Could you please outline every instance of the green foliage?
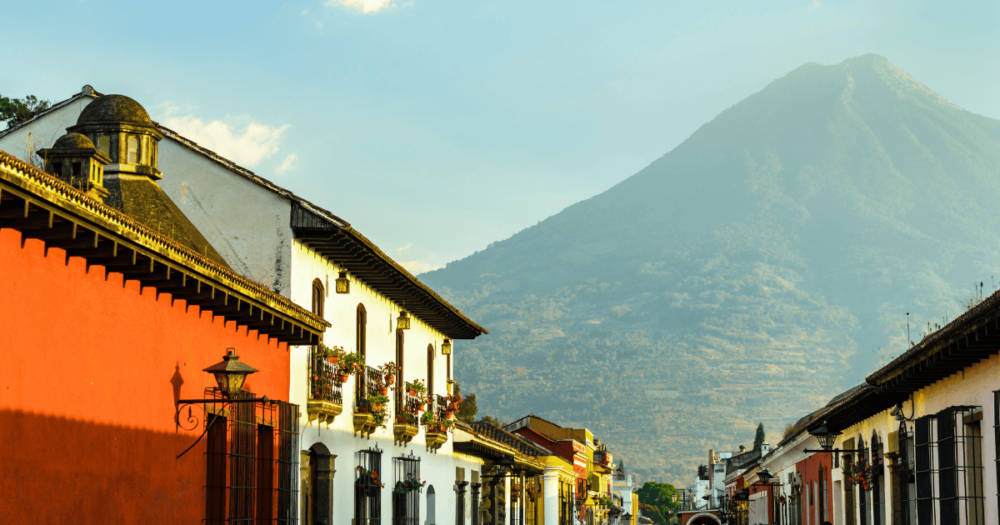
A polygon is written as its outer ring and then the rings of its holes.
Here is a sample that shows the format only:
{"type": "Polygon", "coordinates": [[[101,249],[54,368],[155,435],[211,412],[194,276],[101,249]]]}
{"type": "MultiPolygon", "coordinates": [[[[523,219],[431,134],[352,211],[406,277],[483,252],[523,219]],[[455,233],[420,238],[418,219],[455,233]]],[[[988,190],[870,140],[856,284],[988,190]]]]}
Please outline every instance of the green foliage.
{"type": "Polygon", "coordinates": [[[753,450],[759,450],[763,444],[766,440],[766,435],[763,423],[759,423],[756,432],[753,444],[753,450]]]}
{"type": "Polygon", "coordinates": [[[675,511],[679,505],[680,496],[676,488],[669,483],[645,482],[638,492],[638,497],[644,515],[648,517],[658,524],[665,524],[669,518],[675,511]],[[647,511],[647,506],[653,511],[647,511]]]}
{"type": "Polygon", "coordinates": [[[6,121],[8,128],[29,119],[36,114],[49,108],[51,104],[49,101],[37,99],[34,95],[29,95],[23,99],[8,98],[0,95],[0,121],[6,121]]]}
{"type": "MultiPolygon", "coordinates": [[[[460,421],[470,423],[475,421],[475,418],[478,413],[476,394],[470,394],[463,397],[463,399],[455,416],[460,421]]],[[[455,384],[455,390],[456,394],[460,394],[460,389],[458,384],[455,384]]]]}
{"type": "Polygon", "coordinates": [[[709,470],[707,464],[702,464],[698,466],[697,473],[698,478],[706,481],[709,477],[709,470]]]}
{"type": "Polygon", "coordinates": [[[480,412],[511,420],[532,413],[558,423],[593,428],[627,460],[633,473],[645,478],[688,482],[709,448],[735,447],[755,431],[754,419],[775,430],[818,408],[873,369],[871,350],[882,347],[898,353],[906,348],[906,311],[913,326],[955,318],[970,287],[998,274],[1000,217],[995,208],[1000,199],[1000,122],[956,108],[879,57],[862,56],[834,66],[805,65],[718,115],[676,148],[607,191],[577,204],[480,252],[419,277],[491,332],[464,347],[454,375],[478,398],[480,412]]]}

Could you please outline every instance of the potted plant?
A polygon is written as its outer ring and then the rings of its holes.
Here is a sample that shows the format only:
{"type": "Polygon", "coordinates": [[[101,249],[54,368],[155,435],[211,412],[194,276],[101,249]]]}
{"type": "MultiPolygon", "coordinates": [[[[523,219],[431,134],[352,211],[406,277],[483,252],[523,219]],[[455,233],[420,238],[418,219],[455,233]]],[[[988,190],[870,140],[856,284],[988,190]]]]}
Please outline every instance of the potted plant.
{"type": "Polygon", "coordinates": [[[359,373],[365,367],[365,356],[357,353],[346,353],[339,358],[339,374],[347,374],[347,375],[359,373]]]}
{"type": "Polygon", "coordinates": [[[388,408],[389,398],[384,395],[374,395],[367,399],[369,412],[374,418],[375,424],[380,427],[385,427],[388,416],[388,408]]]}
{"type": "Polygon", "coordinates": [[[394,383],[396,375],[398,372],[398,366],[394,362],[390,361],[377,368],[381,376],[382,384],[388,387],[394,383]]]}
{"type": "Polygon", "coordinates": [[[407,381],[405,385],[408,394],[412,396],[418,396],[422,397],[427,391],[426,387],[422,379],[411,381],[407,381]]]}
{"type": "Polygon", "coordinates": [[[400,483],[394,488],[394,492],[398,494],[406,494],[413,491],[421,491],[426,482],[410,476],[408,476],[406,480],[400,483]]]}

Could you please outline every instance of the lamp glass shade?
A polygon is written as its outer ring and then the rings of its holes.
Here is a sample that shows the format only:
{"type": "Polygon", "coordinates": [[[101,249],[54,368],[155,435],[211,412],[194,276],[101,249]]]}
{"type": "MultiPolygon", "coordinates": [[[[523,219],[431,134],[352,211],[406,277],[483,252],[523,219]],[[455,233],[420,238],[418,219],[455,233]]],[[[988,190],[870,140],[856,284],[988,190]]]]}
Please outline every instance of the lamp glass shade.
{"type": "Polygon", "coordinates": [[[335,290],[337,294],[348,294],[350,291],[350,281],[347,276],[347,272],[339,272],[339,277],[335,281],[335,290]]]}
{"type": "Polygon", "coordinates": [[[829,430],[825,420],[822,425],[809,431],[809,433],[817,438],[821,447],[826,450],[832,449],[837,437],[841,432],[834,432],[829,430]]]}
{"type": "Polygon", "coordinates": [[[770,472],[766,469],[762,469],[757,473],[758,478],[761,483],[766,484],[770,483],[773,477],[770,472]]]}
{"type": "Polygon", "coordinates": [[[401,311],[399,317],[398,316],[397,328],[402,330],[406,330],[410,329],[410,319],[406,311],[401,311]]]}
{"type": "Polygon", "coordinates": [[[442,355],[450,355],[452,350],[452,344],[450,340],[451,339],[444,339],[444,340],[441,347],[442,351],[442,355]]]}
{"type": "Polygon", "coordinates": [[[247,375],[258,372],[258,370],[239,361],[239,356],[235,354],[234,350],[230,349],[221,362],[204,369],[204,371],[213,374],[218,384],[220,390],[225,397],[231,399],[237,397],[241,391],[247,375]]]}

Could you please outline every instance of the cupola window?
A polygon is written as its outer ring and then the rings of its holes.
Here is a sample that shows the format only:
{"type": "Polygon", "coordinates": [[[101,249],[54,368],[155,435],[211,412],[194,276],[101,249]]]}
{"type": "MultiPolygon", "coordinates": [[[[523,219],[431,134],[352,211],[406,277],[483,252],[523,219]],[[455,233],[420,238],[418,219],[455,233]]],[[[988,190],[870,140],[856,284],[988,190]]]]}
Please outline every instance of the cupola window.
{"type": "Polygon", "coordinates": [[[129,136],[127,140],[127,162],[133,164],[138,163],[138,139],[134,136],[129,136]]]}

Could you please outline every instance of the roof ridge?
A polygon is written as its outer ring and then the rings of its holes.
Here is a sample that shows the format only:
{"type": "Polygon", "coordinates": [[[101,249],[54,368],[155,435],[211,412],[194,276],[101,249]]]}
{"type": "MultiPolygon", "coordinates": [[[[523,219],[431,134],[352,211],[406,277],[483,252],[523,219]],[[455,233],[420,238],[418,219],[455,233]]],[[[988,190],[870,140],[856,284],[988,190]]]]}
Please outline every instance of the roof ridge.
{"type": "Polygon", "coordinates": [[[238,293],[249,296],[256,296],[269,306],[281,308],[307,319],[322,326],[330,326],[326,321],[296,304],[289,299],[268,289],[267,287],[215,262],[205,256],[117,210],[89,196],[61,180],[15,157],[0,149],[0,168],[7,168],[1,172],[6,171],[26,182],[66,198],[92,215],[122,227],[117,233],[122,234],[123,230],[132,232],[141,240],[152,245],[143,247],[170,251],[179,259],[205,274],[216,277],[221,282],[227,282],[238,293]]]}

